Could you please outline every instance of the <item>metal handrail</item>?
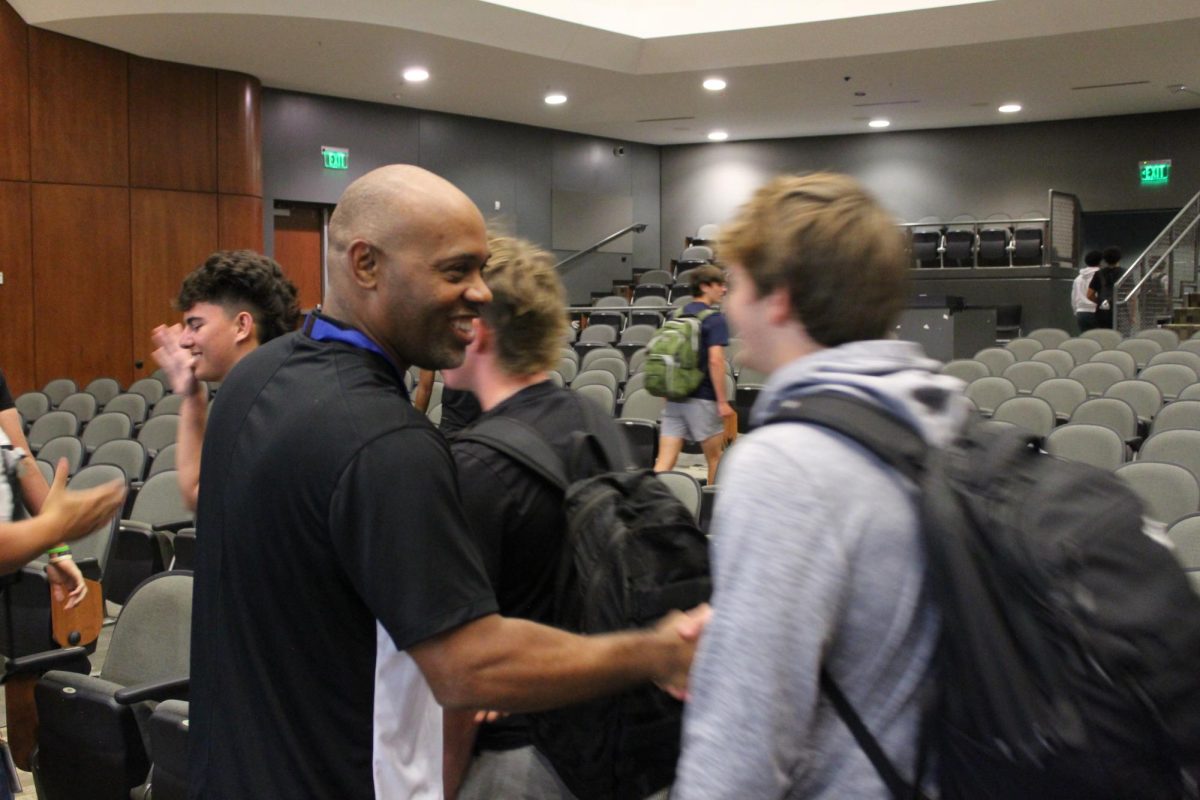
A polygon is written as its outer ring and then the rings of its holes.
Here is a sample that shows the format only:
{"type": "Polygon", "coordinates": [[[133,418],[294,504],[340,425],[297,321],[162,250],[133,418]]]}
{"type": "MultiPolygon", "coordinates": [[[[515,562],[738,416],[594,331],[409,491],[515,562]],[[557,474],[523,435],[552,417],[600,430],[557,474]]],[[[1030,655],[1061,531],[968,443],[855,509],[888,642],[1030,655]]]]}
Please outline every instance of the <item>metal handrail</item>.
{"type": "Polygon", "coordinates": [[[560,268],[571,262],[576,260],[597,250],[606,244],[631,232],[640,233],[646,229],[647,224],[643,223],[634,223],[606,237],[594,244],[569,256],[555,264],[555,268],[560,268]]]}
{"type": "MultiPolygon", "coordinates": [[[[1200,217],[1195,218],[1182,235],[1178,236],[1175,240],[1135,286],[1129,292],[1123,300],[1118,299],[1117,291],[1127,279],[1144,260],[1148,259],[1151,252],[1166,235],[1173,234],[1174,225],[1185,217],[1190,208],[1195,205],[1200,205],[1200,192],[1197,192],[1163,230],[1131,264],[1114,284],[1113,291],[1114,301],[1120,305],[1127,304],[1130,298],[1136,295],[1140,288],[1145,282],[1162,263],[1163,259],[1172,252],[1182,239],[1195,226],[1200,217]]],[[[1114,314],[1114,323],[1116,318],[1114,314]]]]}
{"type": "Polygon", "coordinates": [[[958,227],[977,226],[1009,227],[1016,224],[1037,223],[1050,223],[1050,217],[1035,217],[1029,218],[1006,220],[970,220],[903,223],[896,223],[896,227],[903,228],[958,227]]]}

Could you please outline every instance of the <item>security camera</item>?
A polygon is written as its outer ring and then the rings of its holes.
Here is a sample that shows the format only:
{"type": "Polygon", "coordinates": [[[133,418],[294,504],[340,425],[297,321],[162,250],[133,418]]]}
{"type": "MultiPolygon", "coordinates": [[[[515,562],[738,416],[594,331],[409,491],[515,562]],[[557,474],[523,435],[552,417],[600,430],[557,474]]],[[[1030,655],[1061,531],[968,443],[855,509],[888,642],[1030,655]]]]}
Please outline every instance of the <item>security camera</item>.
{"type": "Polygon", "coordinates": [[[625,155],[625,150],[624,146],[618,145],[613,147],[613,154],[617,157],[621,157],[625,155]]]}

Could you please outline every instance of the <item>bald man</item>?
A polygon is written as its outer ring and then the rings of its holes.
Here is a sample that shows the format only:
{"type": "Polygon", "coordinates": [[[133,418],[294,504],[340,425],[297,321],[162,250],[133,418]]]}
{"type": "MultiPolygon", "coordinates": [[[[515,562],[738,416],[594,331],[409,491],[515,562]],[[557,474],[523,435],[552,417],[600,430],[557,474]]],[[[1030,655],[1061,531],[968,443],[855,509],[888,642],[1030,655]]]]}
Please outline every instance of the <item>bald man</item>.
{"type": "Polygon", "coordinates": [[[647,631],[585,638],[497,614],[496,600],[460,508],[453,463],[442,436],[408,402],[402,377],[408,368],[445,369],[461,364],[481,307],[491,296],[479,273],[489,255],[483,220],[469,199],[445,180],[412,166],[389,166],[371,172],[348,187],[331,218],[327,311],[310,316],[300,332],[279,337],[247,356],[224,384],[212,411],[202,459],[192,655],[190,798],[442,798],[442,707],[531,710],[574,702],[650,680],[680,688],[686,678],[698,625],[680,614],[647,631]]]}

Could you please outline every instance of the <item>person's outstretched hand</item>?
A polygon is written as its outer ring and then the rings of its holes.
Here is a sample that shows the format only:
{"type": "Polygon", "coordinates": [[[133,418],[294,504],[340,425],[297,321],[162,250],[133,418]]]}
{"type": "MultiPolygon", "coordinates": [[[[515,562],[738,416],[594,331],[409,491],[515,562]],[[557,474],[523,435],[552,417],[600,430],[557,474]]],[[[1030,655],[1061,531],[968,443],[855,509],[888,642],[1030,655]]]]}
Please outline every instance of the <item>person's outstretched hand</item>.
{"type": "Polygon", "coordinates": [[[194,357],[190,351],[181,347],[179,343],[183,334],[183,326],[178,323],[170,326],[159,325],[152,332],[152,340],[156,347],[152,354],[155,361],[166,373],[174,393],[183,396],[187,396],[198,390],[199,384],[194,372],[194,357]]]}

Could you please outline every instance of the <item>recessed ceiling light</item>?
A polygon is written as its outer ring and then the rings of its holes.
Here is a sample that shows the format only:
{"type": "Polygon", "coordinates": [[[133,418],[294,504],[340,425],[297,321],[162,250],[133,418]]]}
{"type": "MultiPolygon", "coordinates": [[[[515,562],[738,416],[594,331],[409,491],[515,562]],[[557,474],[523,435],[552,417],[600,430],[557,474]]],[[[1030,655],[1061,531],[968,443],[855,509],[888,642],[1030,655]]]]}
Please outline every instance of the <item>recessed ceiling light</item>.
{"type": "Polygon", "coordinates": [[[874,128],[885,128],[890,126],[890,121],[886,119],[879,118],[877,119],[873,119],[868,122],[869,127],[874,128]]]}
{"type": "Polygon", "coordinates": [[[403,77],[405,81],[414,83],[426,81],[430,76],[429,72],[425,69],[420,67],[411,67],[403,71],[403,77]]]}
{"type": "Polygon", "coordinates": [[[1002,113],[1015,113],[1021,111],[1023,107],[1019,104],[1013,103],[1008,103],[998,107],[998,111],[1002,113]]]}
{"type": "Polygon", "coordinates": [[[558,105],[566,103],[568,98],[564,93],[558,92],[546,94],[544,101],[545,103],[551,105],[558,105]]]}
{"type": "Polygon", "coordinates": [[[704,80],[702,85],[704,89],[715,92],[724,90],[727,85],[726,81],[720,78],[713,77],[704,80]]]}
{"type": "Polygon", "coordinates": [[[707,133],[707,138],[712,141],[722,141],[727,140],[729,135],[726,131],[720,130],[715,130],[707,133]]]}

